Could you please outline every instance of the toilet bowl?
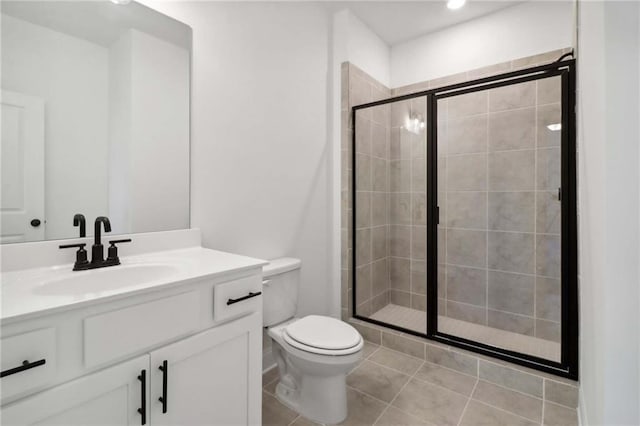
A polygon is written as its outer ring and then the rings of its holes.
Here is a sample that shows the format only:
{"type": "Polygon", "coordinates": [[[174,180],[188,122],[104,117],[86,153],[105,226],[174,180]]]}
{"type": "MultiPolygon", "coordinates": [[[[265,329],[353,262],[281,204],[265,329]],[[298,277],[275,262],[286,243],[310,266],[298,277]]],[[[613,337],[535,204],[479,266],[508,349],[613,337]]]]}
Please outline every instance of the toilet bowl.
{"type": "Polygon", "coordinates": [[[311,315],[300,318],[294,317],[297,300],[297,294],[300,260],[287,258],[273,261],[263,269],[264,322],[273,341],[272,350],[279,372],[279,381],[276,387],[276,396],[284,404],[308,419],[321,423],[334,424],[343,421],[347,416],[346,376],[361,358],[364,341],[356,329],[344,322],[327,316],[311,315]]]}

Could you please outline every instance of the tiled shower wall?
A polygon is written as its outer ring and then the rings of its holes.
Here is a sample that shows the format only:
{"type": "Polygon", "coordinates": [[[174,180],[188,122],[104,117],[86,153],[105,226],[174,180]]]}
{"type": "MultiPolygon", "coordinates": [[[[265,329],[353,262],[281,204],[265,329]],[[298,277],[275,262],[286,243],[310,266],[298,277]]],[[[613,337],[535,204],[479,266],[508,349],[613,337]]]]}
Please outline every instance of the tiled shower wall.
{"type": "MultiPolygon", "coordinates": [[[[382,106],[359,111],[356,118],[358,130],[356,137],[356,212],[356,279],[358,283],[356,298],[358,314],[368,315],[380,309],[389,303],[388,218],[389,182],[389,106],[382,106]]],[[[351,288],[352,234],[351,211],[352,183],[352,156],[351,147],[353,124],[349,116],[351,106],[387,98],[391,95],[389,89],[353,65],[346,63],[342,65],[343,94],[342,98],[343,134],[342,157],[342,236],[343,240],[342,295],[343,316],[351,310],[353,293],[351,288]]]]}
{"type": "Polygon", "coordinates": [[[426,120],[426,97],[391,103],[390,175],[389,214],[389,235],[390,303],[419,310],[426,311],[426,128],[408,131],[404,123],[408,117],[412,119],[426,120]]]}
{"type": "MultiPolygon", "coordinates": [[[[560,184],[560,132],[549,131],[547,125],[560,123],[560,77],[546,79],[443,99],[438,102],[438,197],[441,215],[438,233],[439,292],[439,314],[454,318],[554,341],[560,341],[560,202],[557,197],[560,184]]],[[[552,62],[571,49],[562,49],[392,90],[393,96],[442,86],[552,62]]]]}
{"type": "MultiPolygon", "coordinates": [[[[559,173],[559,138],[549,133],[545,126],[559,122],[558,78],[454,98],[439,103],[439,195],[442,225],[439,230],[439,313],[443,315],[552,340],[559,340],[560,291],[559,274],[559,203],[557,199],[559,173]],[[501,181],[514,187],[501,187],[501,181]]],[[[425,182],[424,131],[416,136],[401,127],[409,114],[426,116],[424,97],[393,104],[388,112],[367,111],[357,117],[358,134],[363,133],[373,147],[374,127],[360,129],[365,119],[383,127],[383,122],[374,120],[373,115],[389,117],[386,156],[371,155],[365,140],[357,161],[365,165],[364,188],[370,189],[372,195],[357,194],[359,228],[356,233],[358,251],[365,249],[358,256],[358,289],[365,283],[358,314],[368,315],[387,302],[425,310],[426,193],[421,185],[425,182]],[[374,228],[382,226],[383,219],[365,222],[375,212],[387,212],[387,257],[373,256],[374,228]],[[386,159],[387,195],[366,181],[374,157],[380,165],[386,159]],[[374,206],[372,199],[377,192],[379,199],[374,206]]],[[[353,129],[349,116],[350,106],[388,97],[388,89],[351,64],[344,63],[342,69],[342,130],[342,245],[343,249],[342,286],[343,317],[351,318],[351,174],[351,137],[353,129]]],[[[550,62],[570,49],[563,49],[391,90],[391,97],[550,62]]],[[[381,242],[383,232],[380,228],[375,241],[381,242]]]]}

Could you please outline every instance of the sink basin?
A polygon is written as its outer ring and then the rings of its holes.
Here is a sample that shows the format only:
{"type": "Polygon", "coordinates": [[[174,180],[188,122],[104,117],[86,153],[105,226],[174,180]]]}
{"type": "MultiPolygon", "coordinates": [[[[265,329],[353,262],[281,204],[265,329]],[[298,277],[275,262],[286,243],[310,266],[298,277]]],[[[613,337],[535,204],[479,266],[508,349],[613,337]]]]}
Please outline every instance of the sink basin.
{"type": "Polygon", "coordinates": [[[97,293],[114,290],[134,285],[145,284],[175,275],[179,270],[176,266],[168,264],[148,264],[135,264],[121,265],[85,271],[70,272],[63,276],[45,280],[34,289],[35,293],[46,295],[63,295],[97,293]]]}

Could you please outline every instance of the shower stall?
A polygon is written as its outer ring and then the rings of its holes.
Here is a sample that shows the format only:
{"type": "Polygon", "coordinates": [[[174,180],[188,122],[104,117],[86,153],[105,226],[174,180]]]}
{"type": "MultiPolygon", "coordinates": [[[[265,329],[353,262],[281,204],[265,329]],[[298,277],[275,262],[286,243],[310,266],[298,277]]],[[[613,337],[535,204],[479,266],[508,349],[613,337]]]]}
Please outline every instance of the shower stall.
{"type": "Polygon", "coordinates": [[[577,378],[577,266],[575,106],[575,61],[562,59],[552,63],[428,89],[353,106],[351,161],[353,193],[352,208],[352,311],[355,318],[563,376],[577,378]]]}

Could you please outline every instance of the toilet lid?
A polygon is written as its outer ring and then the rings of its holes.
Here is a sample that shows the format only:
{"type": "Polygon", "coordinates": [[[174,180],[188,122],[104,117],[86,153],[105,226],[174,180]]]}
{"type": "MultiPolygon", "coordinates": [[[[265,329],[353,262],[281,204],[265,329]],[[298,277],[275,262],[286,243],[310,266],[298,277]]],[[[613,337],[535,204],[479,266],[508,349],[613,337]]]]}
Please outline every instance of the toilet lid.
{"type": "Polygon", "coordinates": [[[360,343],[362,338],[356,329],[345,322],[329,317],[324,316],[310,315],[292,323],[286,327],[285,331],[286,335],[295,341],[309,347],[327,350],[342,350],[352,348],[356,346],[360,343]]]}

